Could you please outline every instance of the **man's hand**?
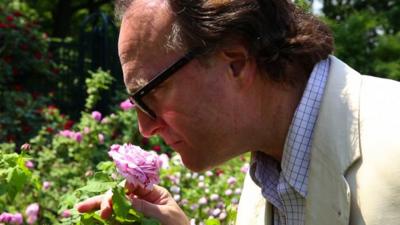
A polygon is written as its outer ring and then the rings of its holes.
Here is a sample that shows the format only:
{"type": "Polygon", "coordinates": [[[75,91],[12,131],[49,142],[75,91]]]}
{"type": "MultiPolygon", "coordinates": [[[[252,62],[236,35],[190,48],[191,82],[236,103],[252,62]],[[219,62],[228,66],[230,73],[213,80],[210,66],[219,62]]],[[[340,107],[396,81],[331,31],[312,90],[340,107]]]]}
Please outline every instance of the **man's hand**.
{"type": "MultiPolygon", "coordinates": [[[[128,197],[132,204],[133,208],[140,212],[142,212],[145,216],[157,219],[164,225],[188,225],[189,222],[186,216],[175,201],[170,194],[165,188],[155,185],[154,186],[153,190],[149,191],[141,187],[135,187],[133,184],[125,183],[128,190],[128,197]]],[[[112,192],[108,190],[105,194],[93,197],[81,202],[76,205],[77,210],[82,213],[100,209],[100,216],[104,219],[109,218],[112,213],[112,192]]]]}

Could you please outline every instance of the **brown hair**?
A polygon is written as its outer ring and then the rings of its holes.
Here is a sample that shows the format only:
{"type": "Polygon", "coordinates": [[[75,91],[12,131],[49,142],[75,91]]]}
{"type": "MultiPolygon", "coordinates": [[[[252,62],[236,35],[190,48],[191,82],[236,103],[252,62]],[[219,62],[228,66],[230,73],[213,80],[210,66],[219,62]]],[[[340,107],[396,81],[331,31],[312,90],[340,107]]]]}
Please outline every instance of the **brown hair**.
{"type": "MultiPolygon", "coordinates": [[[[177,47],[184,46],[190,49],[197,48],[204,48],[215,50],[222,46],[228,39],[240,39],[246,44],[248,49],[257,61],[258,67],[267,73],[271,79],[278,81],[286,81],[289,65],[295,64],[309,73],[317,62],[328,57],[333,52],[333,39],[330,29],[323,23],[312,15],[300,10],[289,0],[168,0],[171,8],[176,16],[176,21],[171,32],[173,42],[168,44],[177,47]]],[[[117,0],[117,5],[126,7],[131,0],[117,0]]]]}

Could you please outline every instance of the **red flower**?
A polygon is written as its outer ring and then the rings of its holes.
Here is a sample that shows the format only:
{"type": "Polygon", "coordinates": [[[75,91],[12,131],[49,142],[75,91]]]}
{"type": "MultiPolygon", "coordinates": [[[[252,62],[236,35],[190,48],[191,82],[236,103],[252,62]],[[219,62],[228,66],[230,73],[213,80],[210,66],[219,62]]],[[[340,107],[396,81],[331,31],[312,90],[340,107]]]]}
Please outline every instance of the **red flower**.
{"type": "Polygon", "coordinates": [[[14,90],[18,92],[22,91],[23,87],[21,86],[23,85],[17,84],[14,86],[14,90]]]}
{"type": "Polygon", "coordinates": [[[14,102],[16,103],[15,104],[19,107],[24,107],[26,104],[24,100],[18,100],[14,102]]]}
{"type": "Polygon", "coordinates": [[[0,28],[8,28],[8,25],[6,24],[0,23],[0,28]]]}
{"type": "Polygon", "coordinates": [[[12,22],[14,19],[14,17],[10,15],[6,17],[6,18],[8,22],[12,22]]]}
{"type": "Polygon", "coordinates": [[[149,142],[148,138],[143,137],[141,141],[143,146],[147,145],[149,142]]]}
{"type": "Polygon", "coordinates": [[[28,49],[28,45],[24,43],[23,42],[20,46],[20,49],[24,51],[28,49]]]}
{"type": "Polygon", "coordinates": [[[225,172],[220,168],[216,168],[215,171],[216,175],[219,176],[225,172]]]}
{"type": "Polygon", "coordinates": [[[47,127],[46,130],[48,133],[52,133],[54,131],[53,128],[49,127],[47,127]]]}
{"type": "Polygon", "coordinates": [[[49,105],[47,108],[50,110],[55,110],[58,108],[54,105],[49,105]]]}
{"type": "Polygon", "coordinates": [[[15,17],[20,17],[24,15],[19,11],[14,11],[13,14],[15,17]]]}
{"type": "Polygon", "coordinates": [[[22,128],[24,134],[27,134],[31,132],[32,128],[28,125],[24,125],[22,128]]]}
{"type": "Polygon", "coordinates": [[[40,60],[42,58],[42,54],[40,52],[36,52],[34,55],[36,59],[40,60]]]}
{"type": "Polygon", "coordinates": [[[52,72],[57,75],[60,73],[60,69],[56,68],[54,68],[53,67],[52,72]]]}
{"type": "Polygon", "coordinates": [[[32,92],[31,95],[34,101],[35,100],[38,98],[40,94],[37,92],[32,92]]]}
{"type": "Polygon", "coordinates": [[[4,56],[3,59],[6,63],[10,64],[12,61],[13,60],[11,56],[4,56]]]}
{"type": "Polygon", "coordinates": [[[14,142],[16,138],[15,135],[9,134],[6,139],[7,139],[8,142],[14,142]]]}
{"type": "Polygon", "coordinates": [[[73,120],[69,120],[65,122],[67,123],[64,124],[64,130],[70,130],[74,124],[74,121],[73,120]]]}
{"type": "Polygon", "coordinates": [[[153,145],[152,149],[157,152],[160,152],[161,151],[161,147],[158,145],[154,146],[153,145]]]}
{"type": "Polygon", "coordinates": [[[16,76],[20,73],[19,72],[17,68],[13,68],[13,75],[16,76]]]}

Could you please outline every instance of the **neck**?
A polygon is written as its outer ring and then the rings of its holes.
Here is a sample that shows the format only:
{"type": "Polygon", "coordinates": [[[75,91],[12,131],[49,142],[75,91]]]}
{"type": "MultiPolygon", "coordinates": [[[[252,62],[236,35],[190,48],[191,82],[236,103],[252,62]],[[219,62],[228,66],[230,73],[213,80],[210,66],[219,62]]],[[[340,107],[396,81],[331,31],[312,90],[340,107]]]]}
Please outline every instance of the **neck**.
{"type": "Polygon", "coordinates": [[[271,156],[280,162],[282,157],[287,134],[297,107],[300,101],[307,82],[303,82],[295,85],[284,84],[271,81],[266,81],[259,99],[260,115],[259,127],[262,132],[256,132],[261,135],[257,140],[261,140],[257,149],[256,150],[271,156]]]}

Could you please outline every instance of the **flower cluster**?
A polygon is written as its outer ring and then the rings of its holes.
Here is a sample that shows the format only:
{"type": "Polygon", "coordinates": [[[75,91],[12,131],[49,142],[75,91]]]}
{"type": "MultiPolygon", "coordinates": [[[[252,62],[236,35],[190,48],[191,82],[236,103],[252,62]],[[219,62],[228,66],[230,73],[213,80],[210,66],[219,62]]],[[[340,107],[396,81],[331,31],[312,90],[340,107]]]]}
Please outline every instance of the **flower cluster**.
{"type": "Polygon", "coordinates": [[[236,169],[225,167],[218,168],[200,173],[192,172],[184,168],[181,159],[178,154],[170,159],[171,168],[164,170],[161,176],[161,185],[167,187],[171,193],[173,197],[183,209],[191,219],[191,224],[205,224],[206,218],[213,218],[218,220],[223,224],[228,224],[233,221],[227,221],[231,213],[236,210],[242,190],[241,187],[244,176],[248,170],[249,164],[245,162],[245,158],[234,160],[238,167],[236,169]],[[177,172],[176,168],[180,168],[177,172]],[[239,173],[239,168],[241,168],[239,173]]]}
{"type": "Polygon", "coordinates": [[[74,140],[78,142],[81,142],[83,137],[81,132],[76,132],[69,130],[63,130],[59,132],[59,135],[63,136],[70,139],[74,140]]]}
{"type": "Polygon", "coordinates": [[[147,189],[152,189],[153,185],[159,183],[159,170],[162,166],[162,162],[156,154],[152,152],[145,151],[138,146],[135,146],[131,144],[126,144],[122,145],[113,144],[109,152],[109,156],[113,159],[116,165],[118,172],[129,182],[135,185],[139,185],[144,187],[147,189]]]}
{"type": "Polygon", "coordinates": [[[12,214],[10,213],[4,212],[0,214],[0,222],[12,224],[19,224],[17,225],[23,224],[23,218],[21,214],[19,213],[12,214]]]}

